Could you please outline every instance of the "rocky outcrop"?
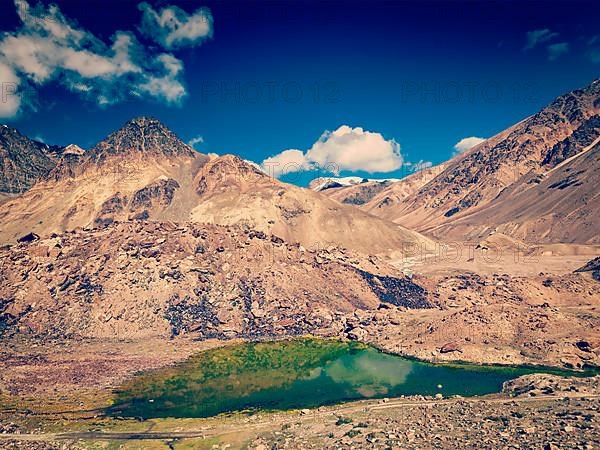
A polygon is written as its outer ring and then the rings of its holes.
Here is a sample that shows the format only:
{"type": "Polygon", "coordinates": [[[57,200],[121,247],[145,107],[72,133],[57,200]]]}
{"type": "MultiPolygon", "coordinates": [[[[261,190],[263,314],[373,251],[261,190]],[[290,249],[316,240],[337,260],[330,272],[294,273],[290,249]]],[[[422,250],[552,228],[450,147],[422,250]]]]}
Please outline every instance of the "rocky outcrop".
{"type": "Polygon", "coordinates": [[[9,193],[21,193],[26,191],[36,182],[47,175],[56,166],[56,157],[50,153],[51,148],[47,145],[30,139],[19,133],[16,129],[0,124],[0,192],[9,193]]]}
{"type": "Polygon", "coordinates": [[[600,135],[600,115],[595,115],[588,119],[567,138],[559,142],[550,149],[545,156],[542,162],[543,165],[547,165],[553,167],[565,160],[577,154],[584,148],[592,144],[595,139],[600,135]]]}
{"type": "Polygon", "coordinates": [[[512,397],[550,395],[570,395],[597,394],[600,390],[600,376],[596,376],[587,378],[570,378],[547,374],[530,374],[505,382],[502,391],[512,397]]]}
{"type": "MultiPolygon", "coordinates": [[[[342,249],[308,251],[296,244],[289,244],[277,237],[247,228],[192,224],[140,222],[105,223],[105,228],[79,230],[0,249],[0,325],[2,334],[47,337],[110,337],[173,336],[189,334],[200,339],[245,337],[251,338],[298,335],[316,330],[327,335],[339,335],[347,326],[346,318],[356,310],[376,311],[383,297],[386,302],[421,308],[423,300],[415,303],[413,290],[419,298],[421,289],[387,264],[374,258],[364,258],[342,249]],[[375,285],[373,280],[383,280],[382,286],[375,285]]],[[[118,210],[123,207],[118,196],[104,210],[118,210]]]]}
{"type": "Polygon", "coordinates": [[[589,272],[596,281],[600,281],[600,256],[590,261],[585,265],[574,272],[582,273],[589,272]]]}

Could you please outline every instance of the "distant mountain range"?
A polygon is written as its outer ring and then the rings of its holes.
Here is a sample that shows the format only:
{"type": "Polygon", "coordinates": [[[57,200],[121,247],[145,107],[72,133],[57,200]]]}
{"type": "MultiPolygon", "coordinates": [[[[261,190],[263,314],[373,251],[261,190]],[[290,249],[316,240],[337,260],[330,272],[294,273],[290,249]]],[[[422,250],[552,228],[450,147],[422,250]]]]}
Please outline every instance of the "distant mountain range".
{"type": "Polygon", "coordinates": [[[481,240],[494,233],[501,233],[528,242],[600,243],[598,228],[600,215],[600,80],[596,80],[587,87],[562,95],[541,111],[443,164],[420,172],[386,186],[375,181],[354,186],[339,186],[333,189],[326,189],[321,192],[345,203],[357,204],[363,210],[439,239],[450,240],[481,240]]]}
{"type": "Polygon", "coordinates": [[[242,224],[312,248],[342,246],[364,253],[398,255],[414,254],[415,249],[435,245],[431,239],[482,241],[496,232],[529,243],[600,243],[597,225],[600,221],[600,81],[561,96],[544,109],[447,162],[401,179],[376,180],[351,177],[315,179],[308,190],[277,181],[235,155],[209,156],[196,152],[156,119],[145,117],[133,119],[86,152],[75,145],[63,147],[49,145],[27,138],[7,125],[0,128],[0,242],[13,242],[26,231],[43,235],[78,228],[102,227],[117,221],[148,221],[201,222],[225,225],[242,224]]]}
{"type": "MultiPolygon", "coordinates": [[[[229,225],[238,224],[274,234],[290,242],[298,242],[308,248],[345,247],[371,254],[407,254],[433,242],[418,233],[337,202],[310,190],[283,183],[264,174],[252,165],[233,155],[212,157],[196,152],[156,119],[141,117],[132,120],[88,151],[72,153],[62,150],[59,158],[53,159],[36,143],[18,135],[23,154],[40,156],[45,164],[34,174],[39,181],[23,194],[0,205],[0,241],[13,242],[27,230],[42,235],[83,227],[102,227],[117,221],[139,220],[184,222],[189,221],[229,225]]],[[[13,166],[24,165],[21,159],[16,159],[13,166]]]]}
{"type": "Polygon", "coordinates": [[[380,183],[389,183],[399,181],[399,179],[395,178],[375,179],[371,179],[353,176],[347,177],[321,177],[313,179],[309,184],[309,188],[318,192],[327,189],[359,185],[371,182],[380,183]]]}

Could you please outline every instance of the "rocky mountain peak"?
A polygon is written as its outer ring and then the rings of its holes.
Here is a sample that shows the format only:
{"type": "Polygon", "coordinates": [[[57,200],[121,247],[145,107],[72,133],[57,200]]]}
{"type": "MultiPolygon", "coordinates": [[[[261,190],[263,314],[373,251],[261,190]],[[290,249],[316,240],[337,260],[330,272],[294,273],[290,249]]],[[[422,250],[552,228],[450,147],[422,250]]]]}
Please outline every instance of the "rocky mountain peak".
{"type": "Polygon", "coordinates": [[[123,127],[111,134],[105,139],[96,145],[90,152],[90,156],[94,161],[99,162],[104,160],[111,155],[138,153],[142,153],[155,155],[178,156],[184,156],[193,157],[196,153],[191,147],[186,144],[177,136],[157,119],[151,117],[142,116],[133,119],[127,122],[123,127]]]}

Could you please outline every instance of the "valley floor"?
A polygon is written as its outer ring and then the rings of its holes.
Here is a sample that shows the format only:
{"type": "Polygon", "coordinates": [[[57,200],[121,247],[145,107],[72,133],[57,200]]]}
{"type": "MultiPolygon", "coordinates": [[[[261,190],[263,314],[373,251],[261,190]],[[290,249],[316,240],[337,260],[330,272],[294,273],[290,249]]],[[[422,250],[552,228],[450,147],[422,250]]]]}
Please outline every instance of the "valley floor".
{"type": "MultiPolygon", "coordinates": [[[[592,449],[600,440],[600,378],[553,381],[543,377],[530,381],[524,394],[512,398],[508,393],[476,399],[437,399],[417,397],[356,402],[313,410],[221,416],[209,419],[161,419],[141,421],[103,417],[101,410],[110,404],[113,389],[137,371],[161,367],[187,358],[190,354],[237,341],[197,340],[184,337],[128,340],[34,340],[19,336],[2,339],[0,349],[0,448],[36,449],[57,448],[215,448],[293,448],[501,448],[592,449]]],[[[513,271],[465,270],[463,265],[415,272],[414,280],[426,288],[437,308],[412,310],[387,304],[372,311],[358,310],[314,334],[325,337],[349,338],[367,342],[389,352],[439,362],[459,360],[480,363],[511,364],[535,364],[575,368],[600,365],[600,284],[589,274],[572,273],[588,255],[571,255],[572,260],[563,271],[544,264],[542,254],[541,271],[522,275],[513,271]]]]}
{"type": "Polygon", "coordinates": [[[453,398],[442,400],[418,397],[362,401],[310,410],[225,415],[207,419],[153,419],[141,422],[129,419],[118,420],[101,417],[83,406],[47,413],[1,410],[0,415],[0,447],[15,449],[221,449],[357,449],[364,448],[387,449],[414,448],[423,449],[488,448],[593,449],[600,438],[600,377],[588,379],[558,379],[552,376],[530,375],[519,379],[503,393],[476,399],[453,398]]]}

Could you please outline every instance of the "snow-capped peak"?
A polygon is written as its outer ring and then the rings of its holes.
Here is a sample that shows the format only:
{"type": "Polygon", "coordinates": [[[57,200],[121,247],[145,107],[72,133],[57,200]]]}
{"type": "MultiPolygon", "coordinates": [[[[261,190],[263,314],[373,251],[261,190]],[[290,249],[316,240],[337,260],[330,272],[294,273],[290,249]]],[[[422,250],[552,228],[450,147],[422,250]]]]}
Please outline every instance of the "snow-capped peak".
{"type": "Polygon", "coordinates": [[[371,179],[354,176],[350,176],[346,177],[324,177],[316,178],[310,182],[309,187],[311,189],[318,192],[327,189],[337,187],[343,187],[356,185],[368,182],[394,182],[399,180],[395,178],[377,179],[371,179]]]}

